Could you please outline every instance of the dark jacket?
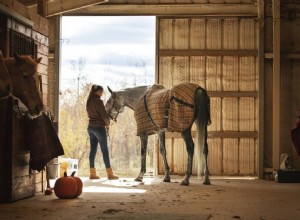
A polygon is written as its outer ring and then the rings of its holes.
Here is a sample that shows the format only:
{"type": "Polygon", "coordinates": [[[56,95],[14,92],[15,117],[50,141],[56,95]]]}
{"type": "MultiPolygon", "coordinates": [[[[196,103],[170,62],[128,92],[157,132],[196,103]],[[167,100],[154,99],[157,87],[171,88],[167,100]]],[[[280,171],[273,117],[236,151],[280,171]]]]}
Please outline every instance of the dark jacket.
{"type": "Polygon", "coordinates": [[[88,114],[89,120],[89,126],[94,127],[105,127],[109,125],[110,123],[110,118],[106,110],[102,100],[101,101],[100,97],[95,94],[93,94],[88,101],[88,103],[86,109],[88,114]]]}

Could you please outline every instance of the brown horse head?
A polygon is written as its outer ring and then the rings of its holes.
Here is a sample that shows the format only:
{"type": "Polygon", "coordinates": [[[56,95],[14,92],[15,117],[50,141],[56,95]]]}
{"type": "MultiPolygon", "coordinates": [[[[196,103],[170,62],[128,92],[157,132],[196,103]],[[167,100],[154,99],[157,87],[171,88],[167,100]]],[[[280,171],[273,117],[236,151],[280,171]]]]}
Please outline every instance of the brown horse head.
{"type": "Polygon", "coordinates": [[[1,50],[0,51],[0,98],[7,96],[12,93],[12,84],[10,76],[6,67],[4,63],[4,61],[1,50]]]}
{"type": "Polygon", "coordinates": [[[43,107],[42,95],[40,89],[39,76],[37,72],[37,65],[41,62],[41,57],[35,60],[30,57],[32,56],[20,56],[15,53],[13,58],[5,59],[4,61],[10,75],[12,81],[13,89],[13,95],[20,99],[28,109],[31,115],[38,115],[42,111],[43,107]]]}

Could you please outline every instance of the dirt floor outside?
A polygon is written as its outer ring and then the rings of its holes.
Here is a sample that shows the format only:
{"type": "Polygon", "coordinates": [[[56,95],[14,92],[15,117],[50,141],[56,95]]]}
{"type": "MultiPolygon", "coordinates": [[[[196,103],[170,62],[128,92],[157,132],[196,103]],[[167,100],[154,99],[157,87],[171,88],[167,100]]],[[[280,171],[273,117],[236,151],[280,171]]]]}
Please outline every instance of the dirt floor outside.
{"type": "Polygon", "coordinates": [[[183,177],[176,176],[172,176],[172,183],[162,183],[162,175],[153,179],[145,179],[144,183],[135,182],[129,178],[112,181],[106,179],[98,180],[90,180],[83,177],[84,185],[83,193],[78,199],[64,200],[57,199],[55,195],[47,196],[40,193],[34,197],[9,204],[4,204],[0,205],[1,220],[12,219],[73,219],[122,219],[126,220],[133,219],[149,219],[186,220],[193,219],[197,220],[218,219],[222,220],[231,219],[276,220],[282,219],[293,220],[300,219],[300,184],[281,184],[269,181],[251,179],[212,178],[212,186],[207,186],[202,184],[202,180],[192,177],[190,186],[185,187],[179,185],[183,177]]]}

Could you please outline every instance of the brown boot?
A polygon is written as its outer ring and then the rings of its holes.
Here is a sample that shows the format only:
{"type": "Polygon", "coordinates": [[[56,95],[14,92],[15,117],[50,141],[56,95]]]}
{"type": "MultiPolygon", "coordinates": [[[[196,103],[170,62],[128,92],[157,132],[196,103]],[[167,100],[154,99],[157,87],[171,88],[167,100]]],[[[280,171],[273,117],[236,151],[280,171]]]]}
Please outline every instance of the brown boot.
{"type": "Polygon", "coordinates": [[[119,179],[119,177],[115,175],[114,174],[112,168],[107,168],[106,170],[108,179],[110,180],[114,180],[119,179]]]}
{"type": "Polygon", "coordinates": [[[94,168],[90,168],[90,179],[100,179],[100,176],[96,175],[96,169],[94,168]]]}

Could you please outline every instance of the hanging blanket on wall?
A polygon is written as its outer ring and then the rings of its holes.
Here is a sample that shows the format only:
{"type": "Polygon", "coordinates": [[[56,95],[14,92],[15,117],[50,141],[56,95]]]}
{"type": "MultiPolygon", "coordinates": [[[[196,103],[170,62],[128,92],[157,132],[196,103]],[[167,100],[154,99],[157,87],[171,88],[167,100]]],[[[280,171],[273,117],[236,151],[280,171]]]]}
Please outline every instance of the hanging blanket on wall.
{"type": "Polygon", "coordinates": [[[160,85],[154,85],[148,90],[143,98],[139,101],[134,113],[137,126],[137,134],[139,135],[143,132],[148,131],[149,135],[160,129],[165,129],[169,131],[174,131],[181,132],[192,126],[195,117],[194,110],[194,99],[195,93],[197,89],[201,88],[198,84],[192,83],[183,83],[175,86],[171,89],[167,89],[160,85]]]}
{"type": "Polygon", "coordinates": [[[64,155],[64,151],[60,141],[53,125],[50,119],[47,115],[43,113],[42,115],[32,120],[28,119],[27,122],[27,143],[29,147],[30,151],[30,165],[31,169],[39,171],[43,170],[46,164],[53,159],[59,156],[64,155]]]}

